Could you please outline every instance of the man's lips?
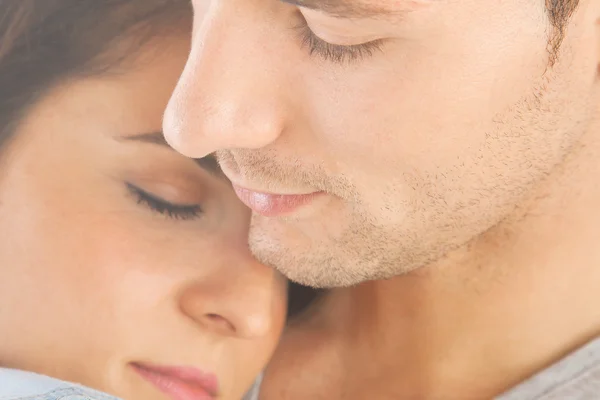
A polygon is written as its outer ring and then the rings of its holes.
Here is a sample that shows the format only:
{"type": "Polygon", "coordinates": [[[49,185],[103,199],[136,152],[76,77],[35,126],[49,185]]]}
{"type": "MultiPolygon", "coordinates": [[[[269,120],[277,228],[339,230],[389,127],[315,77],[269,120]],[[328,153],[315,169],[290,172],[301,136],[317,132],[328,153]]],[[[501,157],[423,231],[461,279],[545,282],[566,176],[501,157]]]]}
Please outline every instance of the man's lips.
{"type": "Polygon", "coordinates": [[[214,374],[206,373],[198,369],[191,367],[173,367],[159,366],[136,363],[132,363],[131,365],[135,372],[148,382],[154,385],[158,390],[171,397],[172,400],[213,400],[217,398],[218,394],[218,379],[214,374]]]}
{"type": "Polygon", "coordinates": [[[284,215],[292,212],[303,206],[308,204],[325,192],[316,192],[304,194],[278,194],[255,191],[234,184],[233,187],[237,195],[244,204],[257,213],[268,217],[272,217],[284,215]]]}

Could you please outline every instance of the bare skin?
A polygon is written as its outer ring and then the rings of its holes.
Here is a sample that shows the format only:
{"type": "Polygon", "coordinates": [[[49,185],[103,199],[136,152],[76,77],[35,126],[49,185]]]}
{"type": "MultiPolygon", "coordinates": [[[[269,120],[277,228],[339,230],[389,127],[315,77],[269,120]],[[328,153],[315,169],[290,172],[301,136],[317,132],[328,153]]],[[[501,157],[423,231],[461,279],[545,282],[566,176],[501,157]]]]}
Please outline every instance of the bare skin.
{"type": "MultiPolygon", "coordinates": [[[[319,199],[284,215],[265,215],[255,208],[248,240],[255,255],[293,280],[316,287],[333,288],[324,301],[288,329],[266,375],[262,399],[480,399],[494,397],[600,333],[600,249],[599,126],[600,0],[580,0],[557,55],[549,54],[550,23],[543,2],[528,0],[497,2],[492,0],[376,2],[386,10],[376,16],[346,16],[340,9],[319,11],[268,0],[197,1],[192,54],[166,113],[165,134],[170,144],[184,154],[197,157],[216,151],[224,171],[238,189],[282,195],[319,193],[319,199]],[[288,27],[297,26],[302,20],[321,41],[299,39],[288,27]],[[371,52],[345,48],[381,40],[385,43],[371,52]]],[[[374,3],[346,1],[355,11],[374,3]]]]}
{"type": "Polygon", "coordinates": [[[335,289],[302,318],[289,327],[268,370],[261,399],[468,399],[488,399],[500,394],[600,334],[600,257],[598,246],[600,219],[597,207],[600,202],[600,185],[592,180],[600,174],[597,158],[600,147],[596,133],[591,131],[588,147],[543,190],[544,196],[520,219],[502,224],[479,238],[468,246],[425,268],[390,280],[365,283],[356,287],[335,289]]]}

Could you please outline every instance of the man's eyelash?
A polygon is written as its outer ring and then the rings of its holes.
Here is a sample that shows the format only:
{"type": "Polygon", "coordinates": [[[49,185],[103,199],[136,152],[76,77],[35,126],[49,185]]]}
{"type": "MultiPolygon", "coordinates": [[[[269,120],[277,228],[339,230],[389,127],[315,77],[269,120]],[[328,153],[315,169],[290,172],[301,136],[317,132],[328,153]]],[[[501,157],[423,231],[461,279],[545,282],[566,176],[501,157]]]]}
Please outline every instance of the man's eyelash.
{"type": "Polygon", "coordinates": [[[189,205],[175,204],[167,201],[147,192],[133,184],[127,183],[126,185],[128,190],[135,196],[138,204],[143,205],[155,212],[163,215],[169,218],[179,220],[190,220],[198,218],[202,215],[203,211],[200,205],[189,205]]]}
{"type": "Polygon", "coordinates": [[[326,61],[342,64],[356,62],[372,56],[376,52],[381,50],[383,44],[383,40],[377,40],[355,45],[338,45],[327,42],[315,35],[306,22],[305,21],[297,27],[303,47],[306,48],[311,56],[316,56],[326,61]]]}

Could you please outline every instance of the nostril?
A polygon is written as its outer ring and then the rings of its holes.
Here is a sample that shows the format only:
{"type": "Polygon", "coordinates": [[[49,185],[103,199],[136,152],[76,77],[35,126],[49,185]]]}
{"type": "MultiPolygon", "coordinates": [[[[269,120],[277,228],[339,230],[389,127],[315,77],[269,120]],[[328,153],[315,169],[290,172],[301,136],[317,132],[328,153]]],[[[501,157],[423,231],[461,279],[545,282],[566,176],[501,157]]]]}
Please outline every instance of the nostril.
{"type": "Polygon", "coordinates": [[[215,326],[220,329],[233,333],[236,333],[236,328],[230,321],[219,314],[209,313],[205,317],[211,325],[215,326]]]}

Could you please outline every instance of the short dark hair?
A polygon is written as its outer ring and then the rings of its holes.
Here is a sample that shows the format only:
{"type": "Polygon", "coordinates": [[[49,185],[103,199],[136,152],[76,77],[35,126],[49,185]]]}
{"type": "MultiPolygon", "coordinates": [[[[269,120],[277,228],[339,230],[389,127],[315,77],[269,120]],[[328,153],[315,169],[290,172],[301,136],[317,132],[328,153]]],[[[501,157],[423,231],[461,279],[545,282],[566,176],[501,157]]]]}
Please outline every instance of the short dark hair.
{"type": "Polygon", "coordinates": [[[551,67],[556,62],[561,45],[563,41],[568,23],[571,17],[579,5],[579,0],[546,0],[546,6],[552,28],[549,42],[550,62],[551,67]]]}
{"type": "Polygon", "coordinates": [[[143,43],[152,37],[191,26],[192,11],[190,0],[0,0],[0,146],[8,139],[28,109],[33,104],[47,91],[63,80],[78,76],[98,74],[107,72],[136,53],[143,43]],[[123,46],[116,51],[114,46],[125,38],[134,39],[130,46],[123,46]],[[181,23],[188,18],[189,24],[181,23]]]}

